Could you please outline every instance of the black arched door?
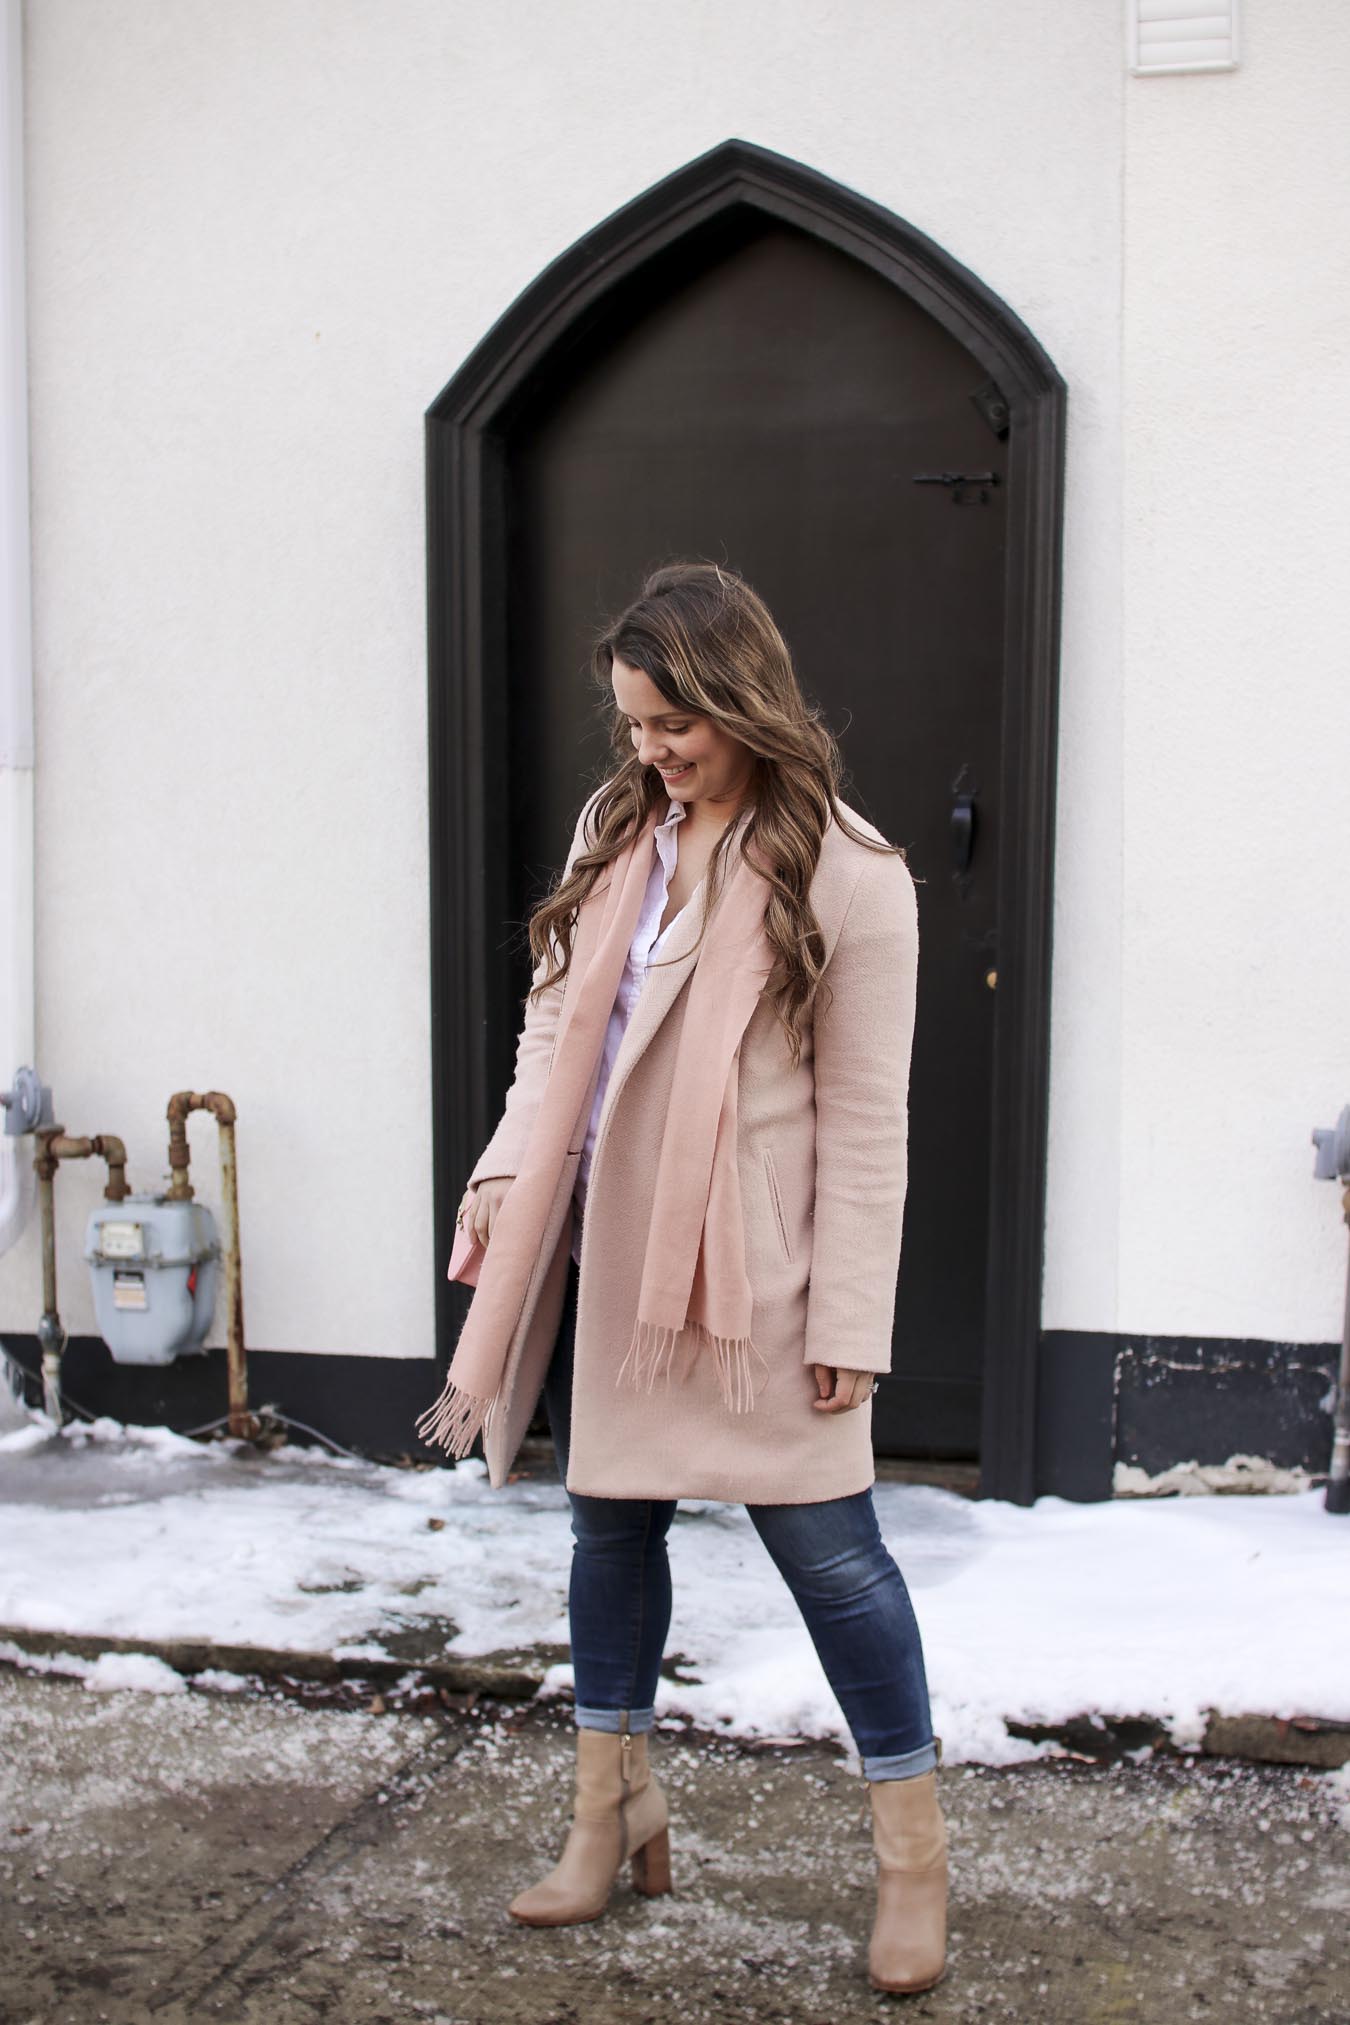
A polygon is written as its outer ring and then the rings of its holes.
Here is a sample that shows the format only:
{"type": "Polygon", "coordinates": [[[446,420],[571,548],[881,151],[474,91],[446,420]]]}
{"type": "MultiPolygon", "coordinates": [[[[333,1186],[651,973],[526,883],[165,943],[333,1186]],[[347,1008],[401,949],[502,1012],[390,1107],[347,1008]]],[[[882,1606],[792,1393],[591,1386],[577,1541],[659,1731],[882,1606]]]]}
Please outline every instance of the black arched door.
{"type": "Polygon", "coordinates": [[[588,641],[602,615],[634,595],[645,566],[672,556],[710,556],[740,569],[765,596],[791,643],[802,680],[841,735],[857,802],[907,853],[919,887],[922,963],[911,1099],[911,1171],[892,1365],[873,1414],[879,1452],[973,1456],[978,1452],[987,1244],[995,951],[1004,548],[1003,447],[975,400],[990,376],[931,316],[855,261],[790,226],[762,218],[733,240],[694,238],[635,312],[600,324],[517,420],[505,460],[510,524],[509,695],[512,915],[522,918],[537,895],[530,876],[553,861],[605,743],[586,666],[588,641]],[[942,474],[980,475],[962,488],[941,481],[942,474]],[[954,875],[954,809],[964,866],[954,875]]]}
{"type": "MultiPolygon", "coordinates": [[[[973,280],[900,222],[796,166],[732,142],[637,201],[540,277],[438,401],[430,419],[433,906],[458,909],[435,959],[438,1237],[505,1087],[526,967],[518,933],[606,747],[586,653],[597,622],[634,595],[644,570],[673,556],[711,556],[741,570],[765,596],[790,641],[802,680],[842,739],[850,799],[906,850],[920,890],[920,991],[911,1092],[911,1166],[891,1379],[884,1381],[874,1425],[881,1453],[982,1457],[982,1487],[1003,1496],[1029,1496],[1042,1217],[1059,483],[1059,382],[1025,332],[973,280]]],[[[451,1293],[443,1348],[454,1344],[451,1293]]]]}

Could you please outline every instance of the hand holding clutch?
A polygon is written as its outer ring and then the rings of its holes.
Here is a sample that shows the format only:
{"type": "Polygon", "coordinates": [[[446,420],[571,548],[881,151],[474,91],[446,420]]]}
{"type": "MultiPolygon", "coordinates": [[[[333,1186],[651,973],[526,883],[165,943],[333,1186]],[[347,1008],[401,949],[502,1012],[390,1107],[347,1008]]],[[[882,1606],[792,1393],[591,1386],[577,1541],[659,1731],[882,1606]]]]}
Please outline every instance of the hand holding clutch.
{"type": "Polygon", "coordinates": [[[487,1178],[466,1188],[456,1219],[457,1230],[446,1277],[476,1286],[486,1245],[490,1240],[493,1223],[514,1177],[502,1176],[487,1178]]]}
{"type": "Polygon", "coordinates": [[[447,1279],[472,1286],[477,1283],[485,1248],[473,1232],[462,1227],[457,1227],[447,1271],[447,1279]]]}

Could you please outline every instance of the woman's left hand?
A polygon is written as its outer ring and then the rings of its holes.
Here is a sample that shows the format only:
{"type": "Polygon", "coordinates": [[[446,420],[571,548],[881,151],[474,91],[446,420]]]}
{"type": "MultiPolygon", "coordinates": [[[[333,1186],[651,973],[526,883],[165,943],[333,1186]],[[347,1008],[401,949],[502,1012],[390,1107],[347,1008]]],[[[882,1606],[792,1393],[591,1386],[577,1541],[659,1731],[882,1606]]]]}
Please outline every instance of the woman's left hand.
{"type": "Polygon", "coordinates": [[[869,1371],[858,1371],[815,1364],[813,1368],[819,1396],[812,1403],[814,1410],[826,1413],[842,1413],[856,1408],[872,1395],[877,1375],[869,1371]]]}

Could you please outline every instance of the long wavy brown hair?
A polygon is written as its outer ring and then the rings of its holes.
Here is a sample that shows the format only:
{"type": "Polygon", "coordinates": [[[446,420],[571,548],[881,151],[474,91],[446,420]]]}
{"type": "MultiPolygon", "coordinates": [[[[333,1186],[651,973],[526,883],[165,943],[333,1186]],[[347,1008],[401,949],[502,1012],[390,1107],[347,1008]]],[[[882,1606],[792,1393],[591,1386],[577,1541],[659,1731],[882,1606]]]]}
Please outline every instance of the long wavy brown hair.
{"type": "MultiPolygon", "coordinates": [[[[706,716],[747,747],[755,757],[740,848],[771,886],[764,926],[776,959],[764,988],[787,1037],[792,1060],[797,1063],[825,968],[822,935],[808,895],[824,832],[832,817],[855,842],[904,857],[902,848],[861,834],[843,815],[838,800],[844,765],[835,739],[800,688],[789,649],[763,600],[738,574],[713,562],[680,560],[648,574],[637,599],[601,630],[592,649],[592,673],[609,703],[616,768],[602,783],[587,821],[592,840],[529,918],[528,933],[536,976],[531,998],[559,982],[569,969],[577,912],[603,870],[669,794],[656,768],[641,765],[609,683],[615,658],[645,673],[665,699],[682,712],[706,716]]],[[[721,887],[733,821],[709,858],[703,923],[721,887]]]]}

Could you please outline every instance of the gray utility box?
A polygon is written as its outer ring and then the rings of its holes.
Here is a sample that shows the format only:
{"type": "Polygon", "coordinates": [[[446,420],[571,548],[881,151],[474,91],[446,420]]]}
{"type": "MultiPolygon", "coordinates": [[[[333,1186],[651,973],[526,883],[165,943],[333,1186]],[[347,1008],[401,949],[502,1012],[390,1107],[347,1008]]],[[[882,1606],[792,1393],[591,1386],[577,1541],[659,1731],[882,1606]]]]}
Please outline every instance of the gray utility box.
{"type": "Polygon", "coordinates": [[[121,1203],[104,1202],[90,1216],[84,1253],[90,1267],[98,1327],[115,1360],[125,1364],[164,1365],[182,1353],[201,1350],[214,1312],[220,1249],[211,1212],[194,1200],[170,1200],[163,1194],[129,1194],[121,1203]]]}

